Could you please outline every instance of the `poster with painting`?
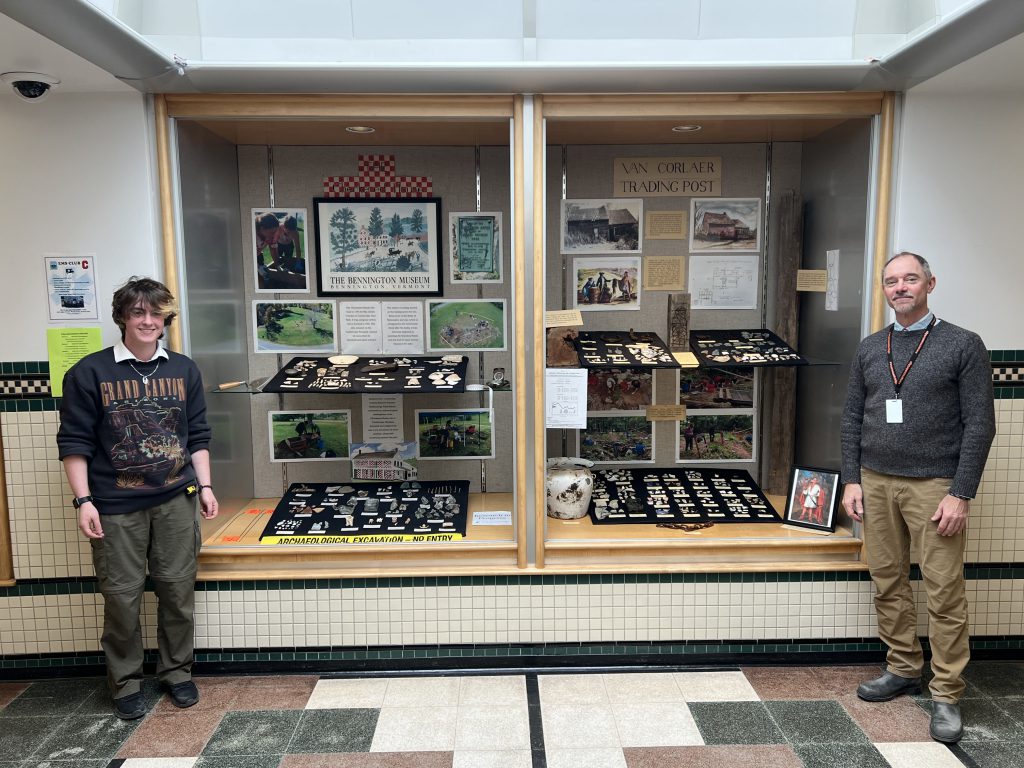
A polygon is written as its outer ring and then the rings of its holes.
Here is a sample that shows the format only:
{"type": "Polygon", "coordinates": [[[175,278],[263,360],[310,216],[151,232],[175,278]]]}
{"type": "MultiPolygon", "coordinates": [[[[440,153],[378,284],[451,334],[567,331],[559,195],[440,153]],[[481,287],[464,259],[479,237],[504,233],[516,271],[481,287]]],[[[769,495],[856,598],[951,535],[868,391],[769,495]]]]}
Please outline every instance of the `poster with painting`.
{"type": "Polygon", "coordinates": [[[252,301],[255,353],[323,353],[336,351],[335,307],[333,302],[310,302],[279,300],[275,301],[258,301],[252,301]]]}
{"type": "Polygon", "coordinates": [[[481,283],[502,282],[502,214],[498,212],[479,212],[475,213],[449,213],[449,251],[451,263],[451,283],[481,283]]]}
{"type": "Polygon", "coordinates": [[[507,351],[507,330],[506,301],[502,299],[469,299],[457,301],[428,300],[425,308],[429,333],[428,352],[471,351],[507,351]]]}
{"type": "Polygon", "coordinates": [[[271,462],[328,461],[348,460],[349,447],[351,415],[349,410],[332,410],[328,411],[270,411],[268,415],[270,447],[271,462]]]}
{"type": "Polygon", "coordinates": [[[303,209],[280,209],[252,208],[251,212],[253,241],[255,253],[255,293],[295,292],[306,293],[310,291],[307,267],[307,211],[303,209]]]}
{"type": "Polygon", "coordinates": [[[692,198],[690,214],[691,221],[689,247],[692,253],[743,252],[760,253],[761,231],[761,200],[757,198],[692,198]]]}
{"type": "Polygon", "coordinates": [[[561,252],[565,254],[612,254],[631,253],[638,254],[642,252],[643,201],[639,199],[610,198],[606,199],[583,199],[563,200],[561,207],[561,252]]]}
{"type": "Polygon", "coordinates": [[[417,428],[417,453],[420,460],[449,460],[494,458],[493,413],[487,408],[471,409],[420,409],[415,412],[417,428]]]}
{"type": "Polygon", "coordinates": [[[654,463],[654,441],[653,422],[648,421],[644,415],[588,416],[586,429],[580,430],[579,436],[580,446],[578,455],[597,464],[623,464],[654,463]]]}
{"type": "Polygon", "coordinates": [[[318,296],[441,295],[443,287],[441,257],[441,198],[314,198],[314,219],[317,249],[318,296]]]}
{"type": "Polygon", "coordinates": [[[756,376],[754,367],[720,368],[697,367],[693,368],[681,369],[679,373],[679,403],[691,409],[753,408],[755,403],[755,388],[756,376]]]}
{"type": "Polygon", "coordinates": [[[695,463],[708,462],[749,462],[755,460],[755,450],[756,440],[753,413],[742,413],[688,414],[688,418],[678,423],[677,462],[695,463]]]}
{"type": "Polygon", "coordinates": [[[587,373],[587,413],[611,411],[631,411],[644,410],[648,406],[653,404],[653,370],[618,368],[589,369],[587,373]]]}
{"type": "Polygon", "coordinates": [[[585,311],[640,310],[641,257],[600,257],[598,258],[573,258],[573,273],[575,280],[573,303],[574,308],[585,311]]]}

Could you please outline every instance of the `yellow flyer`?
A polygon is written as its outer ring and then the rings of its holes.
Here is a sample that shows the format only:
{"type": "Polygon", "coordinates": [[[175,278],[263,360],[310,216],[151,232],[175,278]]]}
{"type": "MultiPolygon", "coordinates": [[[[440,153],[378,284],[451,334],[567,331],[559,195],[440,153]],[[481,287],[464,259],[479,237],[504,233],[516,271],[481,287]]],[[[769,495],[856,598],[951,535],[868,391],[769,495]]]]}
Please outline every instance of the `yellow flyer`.
{"type": "Polygon", "coordinates": [[[102,348],[101,328],[97,327],[68,327],[64,328],[47,328],[47,344],[52,396],[62,398],[62,386],[65,373],[83,357],[102,348]]]}

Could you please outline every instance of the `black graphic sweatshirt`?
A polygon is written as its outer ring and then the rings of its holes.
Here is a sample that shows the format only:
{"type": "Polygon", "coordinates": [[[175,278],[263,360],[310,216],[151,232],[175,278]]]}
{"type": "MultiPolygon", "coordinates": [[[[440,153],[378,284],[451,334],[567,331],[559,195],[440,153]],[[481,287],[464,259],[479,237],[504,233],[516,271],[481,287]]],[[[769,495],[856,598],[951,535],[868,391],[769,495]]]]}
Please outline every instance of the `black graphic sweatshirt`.
{"type": "Polygon", "coordinates": [[[208,447],[212,432],[206,422],[206,407],[199,370],[188,357],[170,351],[146,384],[129,363],[145,373],[153,370],[154,362],[140,363],[136,361],[115,362],[112,346],[83,358],[65,374],[57,440],[60,458],[79,454],[87,459],[90,492],[100,514],[120,514],[158,506],[184,490],[185,485],[196,478],[191,462],[191,453],[208,447]]]}

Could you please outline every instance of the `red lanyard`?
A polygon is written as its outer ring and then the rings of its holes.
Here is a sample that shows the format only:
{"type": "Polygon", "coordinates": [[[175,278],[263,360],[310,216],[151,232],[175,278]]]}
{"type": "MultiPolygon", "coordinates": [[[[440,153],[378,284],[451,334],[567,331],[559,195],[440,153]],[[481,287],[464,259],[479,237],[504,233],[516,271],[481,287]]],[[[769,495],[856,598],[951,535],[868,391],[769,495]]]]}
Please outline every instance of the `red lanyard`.
{"type": "Polygon", "coordinates": [[[927,327],[917,347],[911,356],[904,369],[901,375],[897,379],[892,353],[892,341],[894,326],[890,326],[887,339],[887,350],[888,362],[890,371],[894,385],[896,398],[900,398],[900,391],[902,384],[922,349],[930,333],[936,322],[936,317],[934,314],[931,321],[927,327]]]}

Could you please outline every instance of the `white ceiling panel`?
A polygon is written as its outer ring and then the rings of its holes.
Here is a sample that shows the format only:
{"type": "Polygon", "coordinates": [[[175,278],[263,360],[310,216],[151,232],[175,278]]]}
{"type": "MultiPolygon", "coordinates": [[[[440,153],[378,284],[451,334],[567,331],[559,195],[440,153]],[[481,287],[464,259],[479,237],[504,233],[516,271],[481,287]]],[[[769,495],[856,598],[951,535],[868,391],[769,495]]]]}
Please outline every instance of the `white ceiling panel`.
{"type": "MultiPolygon", "coordinates": [[[[250,38],[257,48],[267,39],[332,38],[346,39],[352,37],[352,4],[347,0],[256,0],[198,0],[200,29],[203,37],[224,38],[250,38]]],[[[169,0],[186,4],[196,0],[169,0]]],[[[432,4],[423,1],[421,5],[424,9],[432,4]]],[[[246,56],[245,60],[251,60],[254,56],[246,56]]],[[[273,61],[268,57],[263,58],[267,61],[273,61]]]]}
{"type": "Polygon", "coordinates": [[[500,39],[496,40],[428,40],[408,39],[404,40],[320,39],[265,39],[255,51],[249,41],[236,38],[204,38],[202,61],[208,63],[235,63],[264,66],[269,62],[281,64],[363,64],[370,61],[379,66],[386,66],[390,63],[419,63],[426,64],[457,62],[516,62],[522,60],[522,46],[519,40],[500,39]]]}
{"type": "Polygon", "coordinates": [[[690,39],[698,37],[701,0],[633,0],[629,3],[618,0],[536,0],[537,38],[542,39],[604,39],[617,40],[657,38],[690,39]]]}
{"type": "Polygon", "coordinates": [[[55,77],[61,81],[61,86],[54,92],[129,92],[135,90],[120,81],[104,70],[45,37],[0,13],[0,72],[19,71],[41,72],[55,77]]]}
{"type": "Polygon", "coordinates": [[[767,63],[843,62],[850,59],[851,41],[847,36],[827,39],[806,38],[794,39],[709,40],[539,40],[537,48],[539,62],[591,62],[610,63],[643,62],[719,64],[728,65],[739,63],[748,66],[767,63]]]}
{"type": "Polygon", "coordinates": [[[852,33],[857,2],[852,0],[730,0],[726,3],[716,0],[705,0],[701,3],[700,38],[783,38],[848,36],[852,33]]]}
{"type": "Polygon", "coordinates": [[[351,0],[353,12],[353,35],[360,39],[459,39],[521,38],[523,29],[522,3],[505,0],[445,0],[441,2],[428,2],[424,0],[351,0]]]}

